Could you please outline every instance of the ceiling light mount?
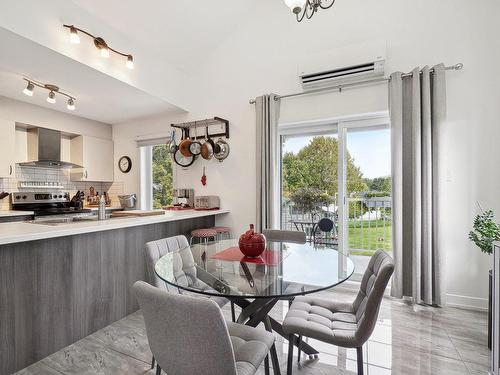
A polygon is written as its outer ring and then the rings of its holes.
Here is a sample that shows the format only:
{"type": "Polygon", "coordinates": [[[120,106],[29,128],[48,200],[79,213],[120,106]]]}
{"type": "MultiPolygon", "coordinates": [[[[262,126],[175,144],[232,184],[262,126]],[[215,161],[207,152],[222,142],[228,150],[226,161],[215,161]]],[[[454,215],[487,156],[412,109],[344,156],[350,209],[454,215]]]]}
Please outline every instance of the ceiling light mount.
{"type": "Polygon", "coordinates": [[[110,47],[104,39],[100,37],[97,37],[88,32],[73,25],[68,25],[64,24],[63,27],[70,29],[70,42],[75,43],[80,43],[80,39],[78,33],[79,32],[88,36],[93,39],[94,45],[99,51],[102,57],[108,58],[110,55],[110,51],[114,52],[114,53],[124,57],[127,59],[125,63],[126,67],[130,69],[134,68],[133,60],[133,56],[130,54],[124,53],[110,47]]]}
{"type": "Polygon", "coordinates": [[[328,9],[332,7],[336,0],[284,0],[285,4],[289,7],[296,16],[297,21],[301,22],[304,18],[311,19],[314,14],[320,9],[328,9]]]}
{"type": "Polygon", "coordinates": [[[48,93],[47,102],[52,104],[56,103],[56,94],[64,96],[68,99],[68,104],[67,106],[68,110],[76,110],[75,104],[76,98],[66,92],[62,91],[59,87],[53,84],[47,83],[42,83],[29,78],[23,77],[23,79],[28,83],[26,88],[23,91],[24,94],[28,96],[33,96],[35,86],[46,90],[50,93],[48,93]]]}

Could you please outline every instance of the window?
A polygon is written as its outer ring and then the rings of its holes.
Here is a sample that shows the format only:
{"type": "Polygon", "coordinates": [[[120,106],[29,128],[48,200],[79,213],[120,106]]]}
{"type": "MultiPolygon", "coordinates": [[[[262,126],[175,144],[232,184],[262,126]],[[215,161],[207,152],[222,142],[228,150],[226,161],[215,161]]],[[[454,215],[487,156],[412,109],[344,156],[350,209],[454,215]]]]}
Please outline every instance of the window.
{"type": "Polygon", "coordinates": [[[281,229],[305,231],[311,242],[333,247],[350,254],[356,265],[356,273],[363,273],[370,256],[378,249],[392,251],[391,228],[391,156],[389,120],[385,112],[375,114],[354,116],[350,118],[335,119],[304,123],[280,124],[281,150],[281,229]],[[328,219],[332,227],[328,232],[319,231],[318,224],[323,219],[328,219]]]}
{"type": "Polygon", "coordinates": [[[141,186],[140,190],[141,204],[141,209],[159,209],[172,204],[172,197],[174,182],[174,173],[173,162],[171,156],[164,142],[161,144],[148,145],[140,147],[141,165],[141,186]]]}

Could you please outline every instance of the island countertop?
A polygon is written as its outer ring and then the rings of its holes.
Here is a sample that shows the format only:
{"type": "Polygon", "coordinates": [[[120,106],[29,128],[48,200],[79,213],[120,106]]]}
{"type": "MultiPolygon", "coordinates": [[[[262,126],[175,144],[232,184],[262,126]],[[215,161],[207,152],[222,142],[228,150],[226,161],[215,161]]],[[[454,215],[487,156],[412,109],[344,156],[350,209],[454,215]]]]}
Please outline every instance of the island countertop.
{"type": "Polygon", "coordinates": [[[130,227],[134,227],[151,224],[175,221],[229,213],[229,210],[218,209],[220,210],[198,211],[193,210],[179,211],[166,211],[164,215],[160,215],[140,217],[114,218],[100,221],[86,221],[70,223],[66,223],[61,225],[51,225],[37,224],[30,222],[22,222],[0,223],[0,245],[30,241],[82,234],[130,227]]]}

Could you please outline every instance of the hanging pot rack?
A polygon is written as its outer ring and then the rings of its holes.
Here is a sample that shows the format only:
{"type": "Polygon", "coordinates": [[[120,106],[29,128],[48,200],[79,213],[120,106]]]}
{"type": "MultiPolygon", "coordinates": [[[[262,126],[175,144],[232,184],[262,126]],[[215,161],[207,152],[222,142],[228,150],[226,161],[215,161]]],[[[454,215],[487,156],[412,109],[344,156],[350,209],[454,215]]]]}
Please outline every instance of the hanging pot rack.
{"type": "Polygon", "coordinates": [[[216,116],[212,118],[174,124],[171,124],[171,127],[181,129],[183,134],[186,138],[195,139],[205,139],[208,137],[205,135],[197,135],[195,129],[194,136],[191,136],[190,129],[205,128],[206,132],[210,138],[221,137],[229,138],[229,121],[222,118],[216,116]],[[216,126],[221,126],[223,130],[222,132],[214,133],[209,133],[209,128],[216,126]]]}

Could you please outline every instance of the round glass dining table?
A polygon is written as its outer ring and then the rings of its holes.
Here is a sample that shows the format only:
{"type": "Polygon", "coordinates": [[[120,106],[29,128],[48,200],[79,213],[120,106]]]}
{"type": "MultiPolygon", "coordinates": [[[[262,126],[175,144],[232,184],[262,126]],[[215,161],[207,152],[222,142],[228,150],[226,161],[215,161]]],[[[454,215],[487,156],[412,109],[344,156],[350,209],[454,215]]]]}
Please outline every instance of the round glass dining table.
{"type": "MultiPolygon", "coordinates": [[[[281,324],[268,315],[270,311],[279,300],[292,300],[295,296],[313,293],[335,287],[348,279],[354,273],[354,264],[348,256],[332,248],[309,243],[301,244],[296,243],[267,241],[266,249],[260,257],[248,258],[238,249],[238,239],[231,239],[201,244],[197,244],[168,253],[160,258],[154,267],[157,276],[171,286],[178,288],[180,293],[195,294],[217,297],[224,297],[242,309],[237,319],[232,308],[233,321],[253,326],[263,323],[267,330],[274,331],[283,336],[288,338],[283,331],[281,324]]],[[[302,351],[311,356],[316,356],[319,352],[304,342],[300,342],[302,351]]],[[[276,353],[270,353],[274,365],[278,365],[276,353]]],[[[295,337],[296,345],[300,341],[295,337]]]]}

